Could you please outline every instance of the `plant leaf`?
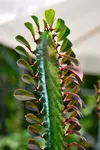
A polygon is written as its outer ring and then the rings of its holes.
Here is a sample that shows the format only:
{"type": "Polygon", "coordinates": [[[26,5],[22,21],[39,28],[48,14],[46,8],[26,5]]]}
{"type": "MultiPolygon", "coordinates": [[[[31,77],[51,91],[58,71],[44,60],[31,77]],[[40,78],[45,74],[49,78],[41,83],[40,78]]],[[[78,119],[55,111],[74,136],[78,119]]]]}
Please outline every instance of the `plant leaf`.
{"type": "Polygon", "coordinates": [[[27,51],[21,46],[17,46],[15,49],[17,53],[28,58],[30,58],[30,57],[27,51]]]}
{"type": "Polygon", "coordinates": [[[40,27],[38,18],[35,16],[31,16],[32,20],[33,19],[37,26],[38,30],[39,33],[40,31],[40,27]]]}
{"type": "Polygon", "coordinates": [[[29,29],[33,37],[34,37],[35,34],[33,26],[30,22],[25,22],[24,24],[27,29],[29,29]]]}
{"type": "Polygon", "coordinates": [[[79,110],[76,106],[72,105],[67,105],[64,109],[64,113],[66,113],[70,110],[72,110],[73,113],[73,109],[79,116],[80,118],[82,116],[79,110]]]}
{"type": "Polygon", "coordinates": [[[87,141],[78,131],[74,130],[68,130],[65,135],[67,136],[71,134],[75,134],[79,136],[81,140],[87,141]]]}
{"type": "Polygon", "coordinates": [[[80,90],[80,89],[79,85],[75,85],[74,88],[72,88],[71,92],[77,94],[80,90]]]}
{"type": "Polygon", "coordinates": [[[25,117],[28,122],[31,123],[36,123],[41,124],[40,119],[39,121],[38,116],[37,118],[34,114],[28,113],[25,117]]]}
{"type": "Polygon", "coordinates": [[[29,52],[26,50],[21,46],[17,46],[15,49],[17,53],[21,55],[26,57],[27,58],[31,60],[31,58],[36,59],[36,57],[33,53],[29,51],[29,52]]]}
{"type": "Polygon", "coordinates": [[[70,65],[62,67],[62,70],[68,70],[72,72],[78,76],[81,81],[83,80],[83,73],[80,68],[79,66],[75,66],[70,65]]]}
{"type": "MultiPolygon", "coordinates": [[[[69,50],[72,46],[72,43],[70,41],[70,39],[69,41],[66,37],[63,41],[63,42],[60,49],[61,52],[69,50]]],[[[69,56],[69,55],[68,54],[68,56],[69,56]]]]}
{"type": "Polygon", "coordinates": [[[39,131],[35,126],[29,125],[27,131],[28,129],[28,131],[32,136],[37,135],[35,136],[40,136],[40,132],[39,131]]]}
{"type": "Polygon", "coordinates": [[[79,97],[80,96],[76,94],[71,92],[67,92],[69,98],[70,97],[71,97],[75,100],[77,100],[81,107],[81,109],[84,105],[82,99],[79,97]]]}
{"type": "Polygon", "coordinates": [[[47,29],[48,31],[48,25],[46,21],[46,20],[43,19],[44,27],[45,32],[47,29]]]}
{"type": "Polygon", "coordinates": [[[34,80],[33,79],[30,75],[26,74],[24,74],[21,78],[23,81],[24,82],[28,84],[34,84],[34,80]]]}
{"type": "MultiPolygon", "coordinates": [[[[63,83],[67,84],[65,83],[67,82],[68,84],[68,81],[74,82],[75,83],[79,85],[80,85],[78,81],[74,75],[75,74],[71,74],[71,75],[67,77],[64,79],[63,78],[63,83]]],[[[74,93],[74,92],[73,91],[73,93],[74,93]]]]}
{"type": "MultiPolygon", "coordinates": [[[[82,149],[80,150],[85,150],[85,148],[78,144],[79,143],[73,142],[69,144],[68,143],[67,147],[76,146],[76,147],[82,149]]],[[[66,150],[68,150],[67,148],[66,150]]]]}
{"type": "Polygon", "coordinates": [[[78,119],[74,117],[70,117],[65,120],[65,124],[71,123],[70,124],[74,123],[78,125],[80,128],[81,126],[81,125],[78,120],[78,119]]]}
{"type": "Polygon", "coordinates": [[[39,111],[36,105],[29,101],[27,101],[25,105],[27,109],[31,110],[32,111],[39,112],[39,111]]]}
{"type": "Polygon", "coordinates": [[[48,9],[50,10],[46,10],[45,13],[45,17],[47,21],[51,28],[54,21],[55,13],[56,12],[52,9],[48,9]]]}
{"type": "Polygon", "coordinates": [[[70,33],[70,30],[69,29],[65,24],[62,29],[60,31],[58,35],[58,39],[56,40],[60,41],[64,40],[70,33]]]}
{"type": "Polygon", "coordinates": [[[22,68],[29,71],[33,72],[33,71],[29,63],[24,59],[20,59],[17,61],[17,65],[22,68]]]}
{"type": "Polygon", "coordinates": [[[31,49],[31,47],[27,40],[23,37],[23,36],[19,35],[15,37],[17,41],[24,45],[29,49],[31,49]]]}
{"type": "Polygon", "coordinates": [[[79,66],[79,61],[75,58],[72,57],[68,55],[65,55],[65,57],[75,64],[77,66],[79,66]]]}
{"type": "Polygon", "coordinates": [[[33,150],[41,150],[40,146],[34,139],[30,138],[28,141],[28,147],[33,150]]]}
{"type": "Polygon", "coordinates": [[[36,100],[35,96],[30,92],[24,89],[17,89],[16,91],[15,89],[14,96],[15,98],[22,101],[31,100],[36,100]]]}
{"type": "Polygon", "coordinates": [[[63,27],[65,24],[64,20],[63,20],[60,18],[59,17],[56,23],[55,30],[55,32],[59,32],[63,27]]]}

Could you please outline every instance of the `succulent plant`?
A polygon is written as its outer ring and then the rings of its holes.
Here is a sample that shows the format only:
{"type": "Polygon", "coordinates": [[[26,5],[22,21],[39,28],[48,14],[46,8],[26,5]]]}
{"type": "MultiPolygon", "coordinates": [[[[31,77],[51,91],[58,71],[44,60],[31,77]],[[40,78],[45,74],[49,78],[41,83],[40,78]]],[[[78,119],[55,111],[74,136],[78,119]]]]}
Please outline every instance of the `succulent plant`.
{"type": "Polygon", "coordinates": [[[79,132],[81,126],[79,120],[82,116],[80,110],[79,112],[79,107],[84,107],[84,103],[78,94],[80,90],[80,83],[83,79],[83,72],[81,71],[79,63],[72,49],[72,44],[68,38],[67,38],[70,33],[70,29],[66,26],[64,21],[59,17],[54,25],[55,19],[55,11],[51,9],[45,11],[45,19],[43,19],[44,26],[44,30],[41,32],[39,21],[36,16],[31,16],[31,17],[36,25],[37,31],[35,32],[34,28],[32,23],[28,22],[25,23],[26,28],[31,32],[33,43],[37,44],[35,50],[32,49],[30,44],[24,37],[20,35],[16,36],[16,40],[24,46],[17,46],[15,50],[21,55],[21,58],[17,61],[17,65],[22,68],[26,70],[26,72],[21,78],[23,82],[30,85],[29,90],[23,89],[22,88],[15,90],[14,95],[18,100],[25,101],[25,107],[30,111],[25,117],[26,119],[31,125],[28,126],[28,132],[33,136],[28,141],[28,145],[29,149],[36,150],[66,150],[70,148],[68,147],[74,146],[80,149],[85,149],[80,145],[74,141],[71,143],[67,143],[67,137],[72,134],[75,134],[79,136],[81,140],[86,140],[79,132]]]}

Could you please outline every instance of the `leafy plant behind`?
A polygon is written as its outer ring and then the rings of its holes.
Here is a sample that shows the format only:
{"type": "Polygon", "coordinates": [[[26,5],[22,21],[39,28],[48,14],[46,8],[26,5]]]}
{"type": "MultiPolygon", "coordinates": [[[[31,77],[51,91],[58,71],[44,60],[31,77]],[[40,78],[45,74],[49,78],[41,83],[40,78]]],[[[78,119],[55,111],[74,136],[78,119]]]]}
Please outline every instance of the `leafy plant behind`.
{"type": "Polygon", "coordinates": [[[30,44],[28,42],[24,37],[20,35],[16,36],[16,40],[24,46],[16,46],[16,50],[22,57],[17,61],[17,65],[22,68],[26,70],[26,74],[23,75],[21,79],[27,84],[31,85],[30,91],[21,88],[15,91],[14,96],[19,100],[26,102],[25,106],[30,112],[25,116],[26,120],[32,125],[29,125],[27,131],[33,136],[28,141],[28,148],[36,150],[66,150],[73,146],[77,147],[81,149],[85,149],[82,146],[75,142],[69,143],[66,142],[69,135],[74,134],[78,135],[82,141],[86,139],[80,134],[78,130],[80,130],[81,126],[78,119],[82,117],[78,107],[84,107],[83,100],[79,97],[78,93],[80,90],[79,85],[83,78],[83,72],[81,71],[79,63],[72,49],[72,44],[67,37],[70,33],[70,29],[66,26],[64,21],[60,18],[58,18],[55,26],[53,25],[55,18],[55,11],[51,9],[45,11],[45,19],[43,20],[44,26],[44,31],[40,31],[40,26],[38,18],[35,16],[31,16],[37,27],[38,39],[36,33],[33,26],[29,21],[25,23],[26,28],[31,32],[33,39],[36,44],[36,50],[33,51],[30,44]]]}

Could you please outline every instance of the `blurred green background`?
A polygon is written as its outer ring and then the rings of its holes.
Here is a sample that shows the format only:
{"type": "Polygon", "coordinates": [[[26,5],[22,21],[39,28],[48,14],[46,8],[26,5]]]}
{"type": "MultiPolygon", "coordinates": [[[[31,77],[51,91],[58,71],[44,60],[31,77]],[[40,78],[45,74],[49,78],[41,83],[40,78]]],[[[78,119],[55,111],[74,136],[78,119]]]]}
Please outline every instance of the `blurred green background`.
{"type": "MultiPolygon", "coordinates": [[[[2,45],[0,45],[0,150],[27,150],[27,140],[30,136],[26,130],[27,126],[27,122],[25,120],[25,113],[24,104],[14,99],[13,94],[13,93],[16,88],[24,86],[20,80],[20,74],[22,74],[22,71],[17,67],[16,62],[16,61],[19,57],[19,55],[12,49],[2,45]]],[[[85,74],[84,77],[84,83],[82,83],[81,88],[81,92],[80,94],[84,101],[86,105],[86,108],[81,110],[84,116],[80,121],[83,127],[81,130],[82,134],[84,135],[87,140],[87,142],[83,142],[83,143],[80,141],[82,145],[84,145],[87,149],[88,150],[97,150],[96,147],[100,142],[98,138],[99,133],[98,130],[98,119],[96,115],[96,102],[95,97],[94,84],[97,84],[97,80],[100,79],[100,76],[94,76],[85,74]]],[[[76,136],[69,136],[68,138],[68,142],[70,142],[73,138],[76,140],[76,136]]],[[[75,150],[75,147],[71,149],[75,150]]]]}

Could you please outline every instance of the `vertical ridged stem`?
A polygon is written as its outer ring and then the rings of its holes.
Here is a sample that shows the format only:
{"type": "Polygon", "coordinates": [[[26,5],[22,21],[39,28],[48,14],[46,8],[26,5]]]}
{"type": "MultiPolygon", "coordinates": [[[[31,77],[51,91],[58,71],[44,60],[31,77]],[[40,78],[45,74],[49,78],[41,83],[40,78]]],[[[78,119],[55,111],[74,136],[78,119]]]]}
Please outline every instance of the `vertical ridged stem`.
{"type": "Polygon", "coordinates": [[[41,36],[40,40],[37,47],[38,52],[39,56],[39,66],[41,79],[42,85],[42,89],[44,98],[44,102],[46,113],[46,118],[45,120],[47,124],[47,133],[48,137],[47,144],[48,150],[64,150],[64,143],[63,145],[64,139],[64,135],[63,130],[64,132],[63,125],[63,121],[62,110],[63,112],[62,98],[60,85],[59,72],[57,58],[55,51],[55,48],[53,44],[51,39],[49,39],[51,34],[48,33],[50,32],[44,32],[41,36]],[[49,43],[50,42],[52,43],[49,43]]]}
{"type": "Polygon", "coordinates": [[[48,145],[47,143],[49,150],[51,146],[49,145],[51,145],[50,142],[50,119],[48,118],[50,118],[49,114],[49,110],[48,97],[46,86],[45,77],[44,61],[43,54],[43,49],[38,49],[38,50],[40,57],[40,65],[39,63],[41,77],[42,89],[42,93],[45,100],[45,102],[46,116],[44,122],[46,122],[47,126],[47,128],[48,132],[47,130],[48,138],[48,145]]]}

